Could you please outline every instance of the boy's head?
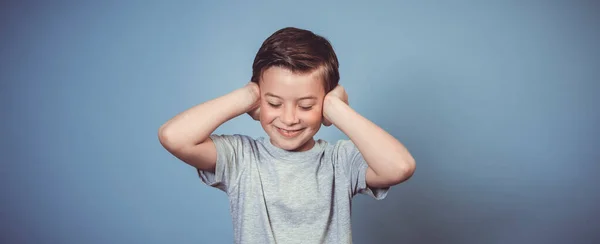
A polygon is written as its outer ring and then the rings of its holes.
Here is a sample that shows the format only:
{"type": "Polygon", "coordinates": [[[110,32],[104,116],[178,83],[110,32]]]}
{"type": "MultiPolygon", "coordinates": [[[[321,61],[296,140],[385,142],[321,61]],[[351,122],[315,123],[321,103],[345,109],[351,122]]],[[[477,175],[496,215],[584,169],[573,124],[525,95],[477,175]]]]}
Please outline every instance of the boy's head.
{"type": "Polygon", "coordinates": [[[251,81],[259,84],[261,93],[260,116],[260,121],[263,128],[269,136],[274,145],[289,151],[304,151],[310,149],[314,144],[313,136],[319,131],[322,121],[322,112],[323,100],[326,94],[337,86],[339,79],[338,62],[337,57],[330,43],[324,38],[306,30],[290,27],[276,31],[264,41],[255,58],[253,65],[253,73],[251,81]]]}
{"type": "Polygon", "coordinates": [[[340,78],[338,69],[339,67],[338,60],[332,46],[327,39],[310,31],[292,27],[288,27],[279,30],[274,33],[264,41],[255,57],[253,65],[253,71],[251,81],[259,83],[264,71],[273,66],[275,66],[287,69],[297,74],[309,74],[316,71],[322,80],[326,93],[330,91],[336,87],[340,78]]]}

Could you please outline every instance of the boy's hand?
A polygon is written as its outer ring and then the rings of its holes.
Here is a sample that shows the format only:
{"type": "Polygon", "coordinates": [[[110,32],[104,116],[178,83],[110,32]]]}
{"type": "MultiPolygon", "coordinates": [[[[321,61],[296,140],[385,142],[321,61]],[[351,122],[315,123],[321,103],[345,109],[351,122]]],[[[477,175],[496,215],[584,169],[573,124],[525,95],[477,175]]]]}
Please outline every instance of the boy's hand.
{"type": "Polygon", "coordinates": [[[326,101],[330,99],[338,99],[349,105],[348,99],[348,95],[345,90],[341,85],[337,85],[334,89],[327,94],[324,99],[323,116],[323,125],[328,126],[332,124],[327,118],[328,116],[326,112],[329,109],[325,107],[328,103],[324,101],[326,101]]]}
{"type": "Polygon", "coordinates": [[[250,93],[250,97],[252,100],[252,104],[246,113],[250,116],[255,120],[259,121],[260,109],[260,90],[258,85],[254,82],[249,82],[246,86],[246,87],[250,93]]]}

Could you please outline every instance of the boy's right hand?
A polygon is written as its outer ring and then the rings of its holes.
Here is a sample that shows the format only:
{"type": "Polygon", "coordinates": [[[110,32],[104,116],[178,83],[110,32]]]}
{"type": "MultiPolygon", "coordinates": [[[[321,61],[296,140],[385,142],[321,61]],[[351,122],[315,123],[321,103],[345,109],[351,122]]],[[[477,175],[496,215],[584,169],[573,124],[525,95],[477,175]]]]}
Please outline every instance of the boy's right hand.
{"type": "Polygon", "coordinates": [[[251,95],[252,102],[250,107],[247,112],[247,114],[253,118],[253,119],[258,121],[260,117],[260,89],[256,82],[249,82],[246,86],[251,95]]]}

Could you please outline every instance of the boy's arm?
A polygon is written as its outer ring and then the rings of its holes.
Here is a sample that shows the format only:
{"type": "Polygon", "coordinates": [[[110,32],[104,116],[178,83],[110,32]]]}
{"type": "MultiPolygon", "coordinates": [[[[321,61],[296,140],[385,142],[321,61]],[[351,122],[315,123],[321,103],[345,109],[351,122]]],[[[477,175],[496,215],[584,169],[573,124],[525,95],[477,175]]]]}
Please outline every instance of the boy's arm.
{"type": "Polygon", "coordinates": [[[332,123],[348,136],[358,149],[369,166],[366,173],[366,181],[368,186],[375,187],[388,187],[402,182],[411,177],[415,169],[415,160],[406,148],[396,139],[381,128],[359,114],[350,107],[347,103],[347,95],[342,86],[338,86],[327,95],[324,100],[324,116],[326,120],[332,123]]]}
{"type": "Polygon", "coordinates": [[[251,82],[245,86],[222,96],[195,106],[175,116],[160,127],[158,134],[159,140],[165,149],[178,158],[186,163],[199,169],[214,172],[216,162],[217,154],[215,146],[209,136],[222,124],[233,118],[257,108],[260,100],[259,89],[255,83],[251,82]]]}

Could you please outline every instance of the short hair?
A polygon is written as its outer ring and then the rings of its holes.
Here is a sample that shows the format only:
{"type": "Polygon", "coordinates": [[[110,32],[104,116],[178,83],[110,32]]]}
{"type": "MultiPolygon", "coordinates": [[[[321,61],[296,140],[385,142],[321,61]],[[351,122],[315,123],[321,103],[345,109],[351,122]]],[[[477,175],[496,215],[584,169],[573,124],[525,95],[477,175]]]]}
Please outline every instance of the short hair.
{"type": "Polygon", "coordinates": [[[337,57],[330,42],[324,37],[317,35],[310,31],[293,27],[286,27],[275,32],[265,40],[256,55],[252,67],[253,71],[251,81],[258,84],[264,71],[271,67],[276,66],[288,69],[295,73],[299,73],[304,74],[319,70],[324,83],[325,92],[327,93],[337,86],[340,78],[339,73],[339,65],[337,57]]]}

